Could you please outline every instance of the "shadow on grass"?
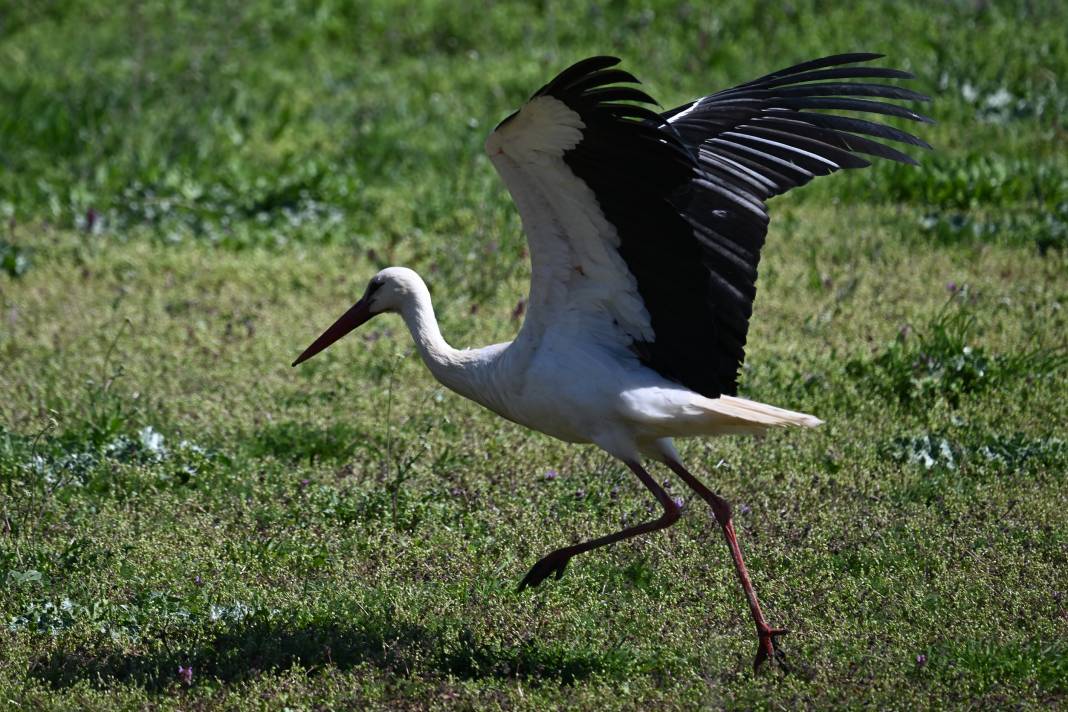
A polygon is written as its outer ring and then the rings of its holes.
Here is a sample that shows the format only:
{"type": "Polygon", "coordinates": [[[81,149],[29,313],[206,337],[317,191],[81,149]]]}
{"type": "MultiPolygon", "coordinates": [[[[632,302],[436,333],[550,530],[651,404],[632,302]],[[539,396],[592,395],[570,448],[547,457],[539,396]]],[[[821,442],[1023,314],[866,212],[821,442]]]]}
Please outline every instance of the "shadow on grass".
{"type": "Polygon", "coordinates": [[[66,688],[85,681],[102,689],[120,684],[135,684],[151,691],[160,691],[179,683],[179,666],[193,668],[195,680],[214,678],[226,682],[241,681],[269,671],[283,670],[297,664],[307,668],[331,666],[343,670],[368,663],[394,675],[451,675],[464,679],[521,678],[532,684],[549,679],[567,684],[595,675],[623,679],[637,663],[631,654],[619,649],[608,652],[546,646],[532,641],[514,648],[500,648],[477,641],[469,631],[446,633],[414,624],[395,625],[381,621],[349,624],[334,622],[314,622],[296,625],[283,622],[262,620],[233,625],[193,649],[167,649],[142,655],[132,655],[118,647],[77,648],[53,652],[34,661],[29,674],[56,688],[66,688]]]}
{"type": "Polygon", "coordinates": [[[342,461],[351,457],[361,442],[368,440],[368,434],[350,425],[342,423],[322,426],[287,421],[263,426],[246,438],[246,451],[255,457],[274,456],[281,460],[293,462],[308,461],[342,461]]]}

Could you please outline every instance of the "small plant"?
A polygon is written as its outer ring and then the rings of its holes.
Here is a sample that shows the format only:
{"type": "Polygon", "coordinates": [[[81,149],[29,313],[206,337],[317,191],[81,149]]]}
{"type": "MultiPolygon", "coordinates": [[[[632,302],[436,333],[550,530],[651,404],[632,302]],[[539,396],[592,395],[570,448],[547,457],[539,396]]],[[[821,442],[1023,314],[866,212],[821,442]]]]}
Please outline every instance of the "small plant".
{"type": "Polygon", "coordinates": [[[1055,437],[1031,437],[1019,432],[1008,435],[967,429],[960,433],[930,432],[918,435],[898,437],[879,447],[880,454],[898,463],[912,465],[926,470],[991,469],[1003,472],[1016,471],[1028,466],[1053,467],[1063,464],[1068,456],[1068,441],[1055,437]]]}
{"type": "Polygon", "coordinates": [[[903,329],[894,341],[870,362],[852,361],[848,367],[849,373],[863,378],[885,395],[896,399],[905,405],[944,397],[954,406],[958,405],[962,395],[986,389],[992,381],[991,361],[981,347],[974,347],[969,344],[969,338],[975,326],[975,317],[964,310],[952,311],[945,309],[923,331],[913,336],[903,329]]]}
{"type": "Polygon", "coordinates": [[[408,497],[404,496],[403,486],[412,474],[413,467],[430,448],[428,436],[435,425],[436,421],[433,417],[427,417],[425,413],[417,420],[413,415],[400,423],[398,429],[407,438],[397,438],[398,442],[394,442],[392,406],[396,372],[403,360],[409,354],[397,354],[390,371],[387,395],[386,418],[386,440],[384,450],[381,454],[381,474],[391,501],[391,518],[395,528],[403,528],[400,515],[406,515],[403,524],[409,528],[414,527],[418,519],[417,513],[405,512],[408,497]]]}
{"type": "Polygon", "coordinates": [[[1040,376],[1056,372],[1068,364],[1068,353],[1061,349],[1038,348],[1015,355],[988,355],[985,349],[972,343],[977,320],[966,307],[966,288],[957,290],[936,317],[923,329],[913,334],[906,328],[880,353],[871,360],[853,360],[847,366],[847,373],[867,383],[877,391],[906,405],[930,404],[941,399],[957,408],[964,396],[980,392],[1015,377],[1040,376]]]}
{"type": "Polygon", "coordinates": [[[1051,250],[1063,250],[1068,247],[1068,201],[1064,201],[1054,208],[1001,215],[994,220],[969,212],[953,211],[949,212],[937,211],[929,213],[923,217],[920,224],[924,242],[947,246],[976,243],[985,244],[1002,244],[1012,246],[1035,246],[1042,255],[1051,250]]]}
{"type": "Polygon", "coordinates": [[[929,205],[948,210],[967,210],[980,206],[985,208],[1022,203],[1054,206],[1068,199],[1068,174],[1062,166],[1049,162],[1037,162],[994,155],[973,154],[960,157],[937,155],[926,158],[921,170],[903,170],[911,167],[896,165],[879,165],[867,179],[874,194],[883,199],[929,205]]]}
{"type": "Polygon", "coordinates": [[[56,497],[63,490],[87,486],[117,463],[159,468],[158,482],[182,485],[192,483],[228,458],[186,440],[168,446],[163,436],[151,426],[145,426],[135,433],[118,433],[111,440],[101,443],[91,440],[75,440],[69,432],[61,436],[52,435],[60,424],[53,418],[31,438],[0,429],[0,480],[7,503],[0,517],[0,531],[9,533],[32,532],[55,502],[56,497]]]}
{"type": "Polygon", "coordinates": [[[76,426],[74,439],[85,439],[85,430],[88,434],[88,438],[94,445],[103,446],[109,443],[126,430],[130,416],[127,410],[129,405],[127,400],[114,390],[114,386],[124,373],[123,364],[113,365],[112,360],[119,341],[131,323],[127,318],[115,333],[107,347],[104,358],[96,377],[87,378],[85,385],[87,400],[83,422],[76,426]]]}
{"type": "Polygon", "coordinates": [[[918,436],[896,438],[882,447],[880,454],[898,463],[919,466],[926,470],[939,469],[953,470],[957,468],[960,456],[959,447],[941,434],[926,433],[918,436]]]}
{"type": "Polygon", "coordinates": [[[11,277],[16,278],[23,276],[31,266],[31,262],[28,249],[6,241],[0,240],[0,272],[5,273],[11,277]]]}
{"type": "Polygon", "coordinates": [[[3,515],[2,526],[4,533],[11,533],[32,529],[40,518],[52,494],[66,483],[67,473],[61,472],[57,473],[49,468],[41,450],[49,435],[57,426],[55,418],[49,418],[47,424],[28,440],[0,428],[0,470],[7,502],[3,515]]]}

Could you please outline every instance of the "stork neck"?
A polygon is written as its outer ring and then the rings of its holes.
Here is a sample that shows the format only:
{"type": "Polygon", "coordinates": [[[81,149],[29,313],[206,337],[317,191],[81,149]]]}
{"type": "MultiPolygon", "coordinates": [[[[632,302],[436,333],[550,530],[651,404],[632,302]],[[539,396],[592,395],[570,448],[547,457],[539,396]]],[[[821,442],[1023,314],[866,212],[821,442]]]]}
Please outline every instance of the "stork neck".
{"type": "Polygon", "coordinates": [[[462,352],[451,347],[442,336],[430,297],[429,292],[417,292],[405,304],[401,311],[401,315],[410,331],[420,356],[437,380],[453,390],[466,394],[466,377],[462,352]]]}

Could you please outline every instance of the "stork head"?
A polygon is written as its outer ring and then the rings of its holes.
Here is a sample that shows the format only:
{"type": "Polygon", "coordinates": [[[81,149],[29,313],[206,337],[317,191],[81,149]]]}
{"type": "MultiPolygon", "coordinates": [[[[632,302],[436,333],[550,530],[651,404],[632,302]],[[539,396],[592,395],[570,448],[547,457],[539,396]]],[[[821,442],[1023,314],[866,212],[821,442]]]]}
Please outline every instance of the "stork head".
{"type": "Polygon", "coordinates": [[[291,365],[295,366],[307,360],[382,312],[401,312],[405,305],[413,300],[419,291],[426,292],[426,287],[422,280],[413,270],[402,267],[389,267],[378,272],[369,282],[361,298],[317,338],[291,365]]]}

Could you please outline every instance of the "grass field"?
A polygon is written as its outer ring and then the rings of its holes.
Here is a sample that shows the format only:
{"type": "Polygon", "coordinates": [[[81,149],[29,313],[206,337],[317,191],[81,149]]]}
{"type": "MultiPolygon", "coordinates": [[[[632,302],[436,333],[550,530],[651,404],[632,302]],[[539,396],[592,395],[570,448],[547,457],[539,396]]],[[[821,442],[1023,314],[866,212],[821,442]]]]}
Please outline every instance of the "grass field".
{"type": "Polygon", "coordinates": [[[550,2],[492,6],[423,0],[404,2],[4,0],[0,7],[0,708],[568,708],[588,709],[1068,707],[1068,40],[1063,2],[550,2]],[[517,595],[516,583],[543,553],[648,517],[655,505],[623,467],[595,449],[564,445],[506,422],[437,386],[415,355],[400,319],[385,317],[296,370],[288,364],[388,264],[407,264],[427,276],[449,342],[468,347],[511,338],[529,273],[517,215],[480,148],[487,132],[557,70],[586,54],[617,53],[665,106],[818,55],[857,50],[886,51],[885,65],[913,70],[938,124],[916,128],[936,149],[917,167],[886,165],[823,180],[775,201],[742,383],[745,396],[823,417],[819,430],[684,443],[685,461],[734,504],[742,545],[771,623],[792,630],[783,642],[793,671],[752,673],[753,630],[720,533],[708,510],[675,483],[687,506],[675,528],[574,559],[563,579],[517,595]]]}

